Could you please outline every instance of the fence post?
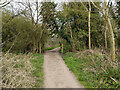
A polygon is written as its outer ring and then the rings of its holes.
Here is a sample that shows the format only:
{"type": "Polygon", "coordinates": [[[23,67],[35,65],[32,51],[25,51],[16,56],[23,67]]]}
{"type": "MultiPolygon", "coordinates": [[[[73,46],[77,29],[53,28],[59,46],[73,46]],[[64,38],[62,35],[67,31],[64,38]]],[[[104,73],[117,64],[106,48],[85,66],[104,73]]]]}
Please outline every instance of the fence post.
{"type": "Polygon", "coordinates": [[[63,42],[62,44],[61,52],[63,55],[63,42]]]}

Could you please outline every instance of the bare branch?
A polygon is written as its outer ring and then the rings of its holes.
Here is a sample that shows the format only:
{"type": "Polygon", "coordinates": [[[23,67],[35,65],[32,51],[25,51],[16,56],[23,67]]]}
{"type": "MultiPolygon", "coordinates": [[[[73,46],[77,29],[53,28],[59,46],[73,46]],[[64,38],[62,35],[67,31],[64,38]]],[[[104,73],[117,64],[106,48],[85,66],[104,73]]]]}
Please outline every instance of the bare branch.
{"type": "Polygon", "coordinates": [[[2,6],[0,6],[1,7],[4,7],[8,5],[9,4],[11,4],[9,3],[13,0],[10,1],[6,3],[5,1],[2,6]]]}
{"type": "Polygon", "coordinates": [[[82,5],[83,5],[86,10],[87,12],[88,10],[86,6],[85,6],[81,0],[80,0],[82,5]]]}
{"type": "Polygon", "coordinates": [[[95,4],[92,0],[91,1],[95,8],[97,8],[104,16],[104,14],[103,10],[96,5],[95,4]]]}

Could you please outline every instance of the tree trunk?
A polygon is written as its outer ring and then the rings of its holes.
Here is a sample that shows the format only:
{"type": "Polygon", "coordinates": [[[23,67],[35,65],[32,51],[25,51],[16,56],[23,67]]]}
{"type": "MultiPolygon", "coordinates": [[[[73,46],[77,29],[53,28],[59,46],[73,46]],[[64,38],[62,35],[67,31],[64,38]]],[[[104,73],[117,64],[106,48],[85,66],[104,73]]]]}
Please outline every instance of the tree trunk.
{"type": "Polygon", "coordinates": [[[89,36],[89,49],[91,49],[91,37],[90,30],[91,26],[90,28],[90,23],[91,11],[91,7],[90,2],[89,0],[89,4],[88,17],[88,24],[89,36]]]}
{"type": "Polygon", "coordinates": [[[72,34],[72,31],[70,30],[71,35],[71,39],[72,49],[73,52],[76,52],[75,46],[72,34]]]}
{"type": "Polygon", "coordinates": [[[109,17],[105,18],[107,19],[108,27],[108,28],[110,35],[110,52],[112,60],[115,61],[115,46],[114,35],[111,23],[109,17]]]}
{"type": "Polygon", "coordinates": [[[107,30],[107,23],[106,25],[105,36],[105,48],[107,48],[107,38],[106,34],[107,30]]]}
{"type": "Polygon", "coordinates": [[[115,60],[115,43],[113,30],[110,19],[108,13],[108,9],[107,4],[108,3],[104,2],[104,7],[105,13],[105,17],[108,28],[109,32],[109,37],[110,35],[109,39],[110,37],[110,52],[111,58],[114,62],[115,60]]]}
{"type": "Polygon", "coordinates": [[[103,9],[96,6],[94,2],[91,0],[93,5],[102,13],[106,21],[107,26],[108,25],[109,34],[110,38],[109,36],[110,40],[110,51],[111,59],[115,61],[115,46],[114,35],[111,23],[108,13],[108,10],[107,1],[105,0],[104,1],[103,5],[104,11],[103,13],[103,9]],[[105,13],[104,14],[104,12],[105,12],[105,13]]]}

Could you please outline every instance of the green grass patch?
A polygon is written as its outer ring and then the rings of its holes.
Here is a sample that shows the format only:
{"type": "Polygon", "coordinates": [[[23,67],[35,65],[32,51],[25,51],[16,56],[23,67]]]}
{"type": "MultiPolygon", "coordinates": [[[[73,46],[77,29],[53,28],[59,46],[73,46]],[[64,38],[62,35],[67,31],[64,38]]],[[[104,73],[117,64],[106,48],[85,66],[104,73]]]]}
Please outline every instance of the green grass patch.
{"type": "Polygon", "coordinates": [[[64,60],[65,60],[65,62],[68,67],[75,75],[78,79],[78,81],[82,84],[87,88],[101,88],[99,87],[104,88],[118,88],[120,87],[120,83],[118,83],[118,70],[115,64],[115,67],[111,62],[111,66],[110,63],[106,60],[108,60],[107,56],[100,53],[95,52],[91,53],[92,52],[85,52],[84,54],[84,51],[80,53],[75,54],[77,53],[69,52],[67,53],[62,55],[64,60]],[[113,77],[117,82],[114,81],[109,77],[113,77]],[[107,73],[104,72],[106,71],[107,73]]]}
{"type": "Polygon", "coordinates": [[[58,46],[52,47],[45,48],[47,49],[45,50],[50,50],[60,47],[59,44],[58,46]]]}
{"type": "Polygon", "coordinates": [[[31,58],[31,63],[32,63],[34,68],[35,68],[32,74],[34,78],[35,76],[36,80],[35,87],[40,88],[42,88],[43,84],[44,77],[43,68],[43,62],[44,60],[43,55],[39,54],[34,54],[32,60],[31,58]]]}

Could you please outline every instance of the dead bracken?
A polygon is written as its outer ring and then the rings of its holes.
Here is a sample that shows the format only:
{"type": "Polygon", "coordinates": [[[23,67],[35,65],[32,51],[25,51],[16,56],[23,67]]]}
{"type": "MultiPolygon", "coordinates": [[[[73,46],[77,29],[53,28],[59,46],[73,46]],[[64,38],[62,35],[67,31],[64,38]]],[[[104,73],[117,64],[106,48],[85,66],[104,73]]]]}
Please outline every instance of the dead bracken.
{"type": "Polygon", "coordinates": [[[2,67],[1,65],[2,71],[2,83],[0,83],[1,87],[6,88],[32,88],[34,86],[34,82],[35,82],[33,77],[32,77],[31,73],[34,69],[32,66],[31,62],[30,61],[32,55],[31,54],[23,55],[17,55],[9,53],[7,55],[3,55],[2,60],[2,67]]]}

